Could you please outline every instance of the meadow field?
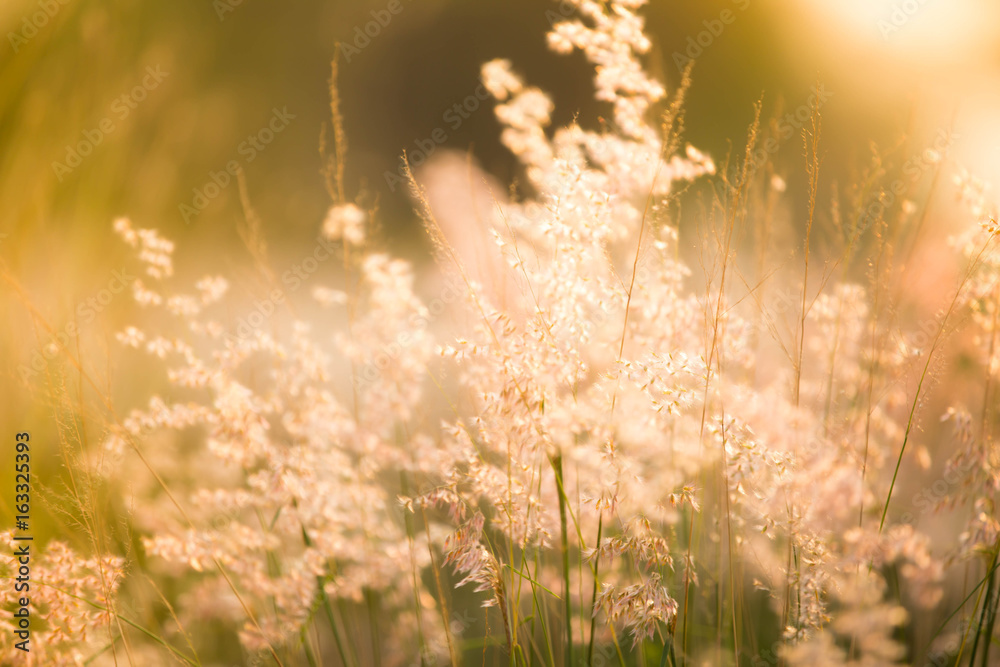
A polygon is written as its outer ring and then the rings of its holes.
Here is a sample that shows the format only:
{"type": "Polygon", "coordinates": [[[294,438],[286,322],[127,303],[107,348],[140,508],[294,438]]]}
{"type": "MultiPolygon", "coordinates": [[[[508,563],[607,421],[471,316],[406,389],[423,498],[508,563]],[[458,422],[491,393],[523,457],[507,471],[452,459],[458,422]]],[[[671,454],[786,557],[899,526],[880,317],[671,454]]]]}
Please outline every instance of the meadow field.
{"type": "Polygon", "coordinates": [[[13,0],[0,6],[0,301],[7,325],[0,336],[2,378],[0,665],[408,666],[477,665],[646,666],[999,665],[1000,653],[1000,395],[1000,213],[991,180],[1000,177],[1000,9],[980,0],[817,3],[813,0],[717,0],[680,7],[656,0],[536,1],[380,0],[281,7],[233,0],[155,4],[121,0],[13,0]]]}

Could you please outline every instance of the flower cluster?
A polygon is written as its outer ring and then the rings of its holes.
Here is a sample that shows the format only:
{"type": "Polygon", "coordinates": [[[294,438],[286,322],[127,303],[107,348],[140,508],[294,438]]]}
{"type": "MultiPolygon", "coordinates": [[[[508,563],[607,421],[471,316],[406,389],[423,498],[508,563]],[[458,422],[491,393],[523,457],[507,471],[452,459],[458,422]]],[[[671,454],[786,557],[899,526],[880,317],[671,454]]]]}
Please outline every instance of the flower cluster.
{"type": "Polygon", "coordinates": [[[115,634],[117,593],[124,574],[124,560],[118,557],[85,558],[61,542],[50,542],[39,554],[33,542],[17,542],[9,530],[0,536],[6,556],[0,563],[0,570],[5,581],[14,582],[18,575],[19,561],[13,554],[25,545],[29,546],[30,574],[24,579],[27,586],[17,595],[28,600],[30,636],[26,645],[30,650],[26,653],[15,646],[25,638],[16,636],[17,620],[10,613],[0,628],[3,645],[0,651],[0,660],[5,664],[33,665],[76,666],[98,654],[115,634]]]}
{"type": "MultiPolygon", "coordinates": [[[[918,527],[892,523],[898,471],[914,447],[907,448],[942,334],[918,345],[887,324],[896,316],[861,283],[802,275],[748,277],[733,242],[749,229],[744,203],[755,183],[776,197],[786,181],[745,171],[741,183],[724,178],[709,206],[713,222],[700,249],[706,279],[695,288],[673,205],[680,188],[716,175],[712,158],[681,142],[674,103],[641,63],[650,48],[637,0],[564,0],[578,16],[556,24],[547,38],[556,53],[581,52],[594,67],[596,98],[612,107],[611,121],[593,131],[576,122],[551,130],[554,102],[543,92],[524,83],[509,60],[493,60],[481,69],[508,147],[524,167],[531,197],[499,199],[484,231],[510,295],[480,283],[474,262],[444,228],[418,180],[412,186],[449,286],[461,285],[461,297],[436,310],[425,305],[415,267],[376,249],[373,215],[354,203],[336,202],[322,223],[322,235],[343,250],[329,281],[310,290],[317,305],[298,303],[234,336],[231,315],[253,307],[220,276],[204,276],[190,293],[170,293],[172,244],[119,220],[114,229],[137,253],[153,283],[134,282],[135,301],[167,323],[155,333],[131,325],[117,335],[127,354],[144,354],[165,367],[171,399],[155,397],[110,431],[100,472],[127,476],[156,510],[137,518],[145,552],[197,603],[178,614],[188,626],[207,619],[234,625],[248,653],[297,645],[321,616],[345,663],[361,664],[376,652],[387,666],[462,657],[452,606],[486,606],[487,644],[522,662],[526,653],[619,647],[618,632],[695,658],[722,645],[701,646],[690,626],[707,614],[722,628],[746,610],[752,588],[789,664],[888,664],[904,655],[894,633],[908,620],[903,605],[932,607],[940,601],[945,562],[918,527]],[[882,577],[888,572],[909,597],[892,600],[882,577]],[[399,620],[383,632],[360,611],[399,620]],[[352,640],[362,626],[373,651],[352,640]],[[129,441],[146,455],[125,457],[129,441]]],[[[971,315],[988,379],[980,427],[958,407],[949,415],[960,428],[947,476],[957,486],[939,505],[975,507],[959,556],[997,548],[998,459],[990,433],[1000,352],[995,259],[985,251],[997,231],[987,227],[987,246],[961,239],[972,267],[939,331],[953,325],[957,308],[971,315]]],[[[985,185],[965,179],[962,196],[979,216],[986,212],[985,185]]],[[[733,649],[744,639],[733,620],[733,649]]],[[[872,269],[875,296],[885,290],[872,269]]],[[[275,293],[271,284],[250,299],[275,293]]]]}

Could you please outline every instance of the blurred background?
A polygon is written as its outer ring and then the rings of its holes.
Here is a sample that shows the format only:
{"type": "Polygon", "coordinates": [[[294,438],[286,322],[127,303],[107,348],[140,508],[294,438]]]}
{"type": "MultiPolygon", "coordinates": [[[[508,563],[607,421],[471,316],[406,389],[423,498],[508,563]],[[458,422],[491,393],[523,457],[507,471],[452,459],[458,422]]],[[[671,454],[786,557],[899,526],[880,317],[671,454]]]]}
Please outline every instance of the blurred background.
{"type": "MultiPolygon", "coordinates": [[[[546,50],[544,33],[561,15],[560,4],[543,0],[358,0],[331,2],[270,3],[251,0],[0,0],[0,259],[56,331],[81,318],[78,306],[107,286],[130,252],[110,231],[114,218],[128,215],[138,227],[155,227],[177,243],[178,274],[185,282],[212,266],[224,274],[250,260],[236,230],[244,217],[238,189],[226,166],[244,170],[249,200],[259,215],[276,265],[294,260],[315,238],[330,202],[321,171],[320,136],[330,118],[329,65],[341,41],[340,92],[349,148],[347,169],[348,199],[365,192],[367,202],[377,201],[384,241],[394,252],[422,261],[429,253],[398,170],[400,152],[466,151],[502,184],[518,178],[517,164],[500,144],[491,105],[475,99],[479,66],[494,57],[509,58],[527,81],[554,95],[557,126],[579,114],[581,124],[593,128],[607,109],[592,100],[591,71],[581,56],[561,57],[546,50]]],[[[696,60],[687,107],[687,140],[720,161],[743,147],[756,100],[763,100],[764,117],[803,107],[817,84],[832,94],[823,104],[825,178],[850,182],[869,164],[873,144],[899,168],[952,127],[956,137],[947,158],[990,181],[1000,177],[1000,5],[984,0],[707,0],[685,3],[655,0],[644,10],[654,45],[649,64],[673,90],[680,78],[679,63],[696,60]]],[[[2,305],[11,333],[0,337],[0,362],[8,399],[0,413],[9,429],[50,429],[51,413],[36,397],[44,377],[19,374],[46,339],[5,284],[2,305]]],[[[802,142],[797,133],[772,155],[789,182],[790,219],[804,204],[802,142]]],[[[79,322],[88,337],[110,339],[112,323],[129,321],[131,299],[113,299],[95,322],[79,322]]],[[[950,221],[941,219],[935,227],[945,234],[950,221]]]]}
{"type": "MultiPolygon", "coordinates": [[[[498,129],[489,102],[461,116],[446,113],[476,91],[479,64],[496,57],[508,57],[529,81],[554,94],[558,124],[579,113],[582,123],[593,126],[605,109],[591,100],[590,71],[579,56],[562,58],[545,50],[544,32],[561,11],[558,3],[537,0],[398,0],[399,14],[388,13],[388,0],[278,4],[240,0],[207,0],[154,3],[129,0],[4,0],[0,5],[0,182],[4,233],[11,235],[2,256],[15,268],[68,249],[63,276],[111,251],[108,229],[114,216],[130,215],[138,226],[155,226],[180,243],[188,257],[216,245],[234,238],[234,221],[242,216],[237,187],[231,182],[186,224],[182,210],[233,159],[245,169],[250,197],[277,248],[313,237],[329,202],[320,174],[319,135],[330,114],[327,82],[336,41],[344,42],[340,85],[350,150],[348,173],[351,195],[363,188],[378,198],[390,241],[404,247],[421,238],[404,187],[391,188],[384,174],[396,172],[401,150],[415,151],[441,127],[447,139],[434,148],[468,151],[504,184],[517,175],[515,163],[497,141],[498,129]],[[247,146],[246,139],[266,128],[275,108],[295,116],[261,151],[247,146]],[[97,137],[103,119],[115,127],[73,168],[71,150],[97,137]],[[362,32],[378,15],[392,17],[372,38],[362,32]],[[163,73],[159,79],[147,77],[147,67],[163,73]]],[[[960,137],[952,155],[989,180],[1000,167],[1000,5],[983,0],[710,0],[697,3],[654,1],[644,10],[656,45],[650,63],[672,88],[679,78],[677,55],[697,55],[687,117],[688,139],[721,161],[731,146],[742,146],[755,101],[762,97],[766,117],[782,99],[790,111],[806,102],[810,87],[819,82],[834,94],[823,107],[828,174],[838,176],[866,161],[870,141],[889,147],[906,135],[929,145],[937,128],[953,125],[960,137]]],[[[801,142],[797,138],[784,144],[776,158],[797,169],[801,142]]],[[[19,272],[29,284],[37,278],[31,269],[19,272]]]]}

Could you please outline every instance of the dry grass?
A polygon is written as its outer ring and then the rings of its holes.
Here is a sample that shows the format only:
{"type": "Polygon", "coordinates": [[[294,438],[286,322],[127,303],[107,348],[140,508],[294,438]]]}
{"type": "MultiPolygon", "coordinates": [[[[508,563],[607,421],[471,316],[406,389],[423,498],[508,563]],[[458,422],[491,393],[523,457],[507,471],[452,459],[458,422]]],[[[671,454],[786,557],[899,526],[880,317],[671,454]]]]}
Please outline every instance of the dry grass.
{"type": "MultiPolygon", "coordinates": [[[[438,276],[418,276],[411,265],[380,251],[377,204],[346,192],[347,145],[333,63],[330,125],[320,144],[332,206],[316,243],[293,269],[273,265],[244,180],[239,183],[246,221],[241,231],[258,280],[242,285],[212,274],[186,289],[173,278],[173,243],[124,219],[114,225],[144,274],[131,285],[136,323],[119,334],[111,357],[129,366],[144,354],[170,385],[132,410],[113,399],[114,374],[67,345],[58,350],[69,372],[48,371],[46,379],[63,438],[66,493],[53,496],[87,558],[53,542],[35,562],[36,664],[154,664],[535,665],[988,664],[1000,598],[996,374],[1000,368],[997,224],[985,185],[964,173],[957,180],[968,229],[946,253],[961,269],[950,299],[928,326],[907,315],[921,304],[904,284],[926,216],[909,203],[868,216],[870,197],[881,196],[887,173],[878,154],[857,187],[825,189],[819,105],[801,135],[807,185],[794,256],[777,257],[786,186],[777,165],[755,158],[770,129],[756,105],[744,148],[720,167],[683,140],[683,104],[691,69],[672,96],[642,68],[649,47],[635,1],[570,0],[580,17],[553,26],[548,45],[561,54],[580,49],[595,66],[597,97],[612,107],[601,129],[549,128],[552,102],[499,59],[482,68],[507,145],[523,164],[528,197],[490,195],[496,216],[468,234],[489,240],[515,294],[492,290],[407,165],[412,193],[438,258],[438,276]],[[841,238],[832,252],[819,249],[818,232],[841,238]],[[940,512],[960,528],[942,532],[931,513],[940,512]],[[701,272],[692,271],[685,247],[695,245],[701,272]]],[[[57,333],[6,268],[0,275],[42,333],[57,333]]],[[[16,659],[11,625],[3,624],[3,661],[16,659]]]]}

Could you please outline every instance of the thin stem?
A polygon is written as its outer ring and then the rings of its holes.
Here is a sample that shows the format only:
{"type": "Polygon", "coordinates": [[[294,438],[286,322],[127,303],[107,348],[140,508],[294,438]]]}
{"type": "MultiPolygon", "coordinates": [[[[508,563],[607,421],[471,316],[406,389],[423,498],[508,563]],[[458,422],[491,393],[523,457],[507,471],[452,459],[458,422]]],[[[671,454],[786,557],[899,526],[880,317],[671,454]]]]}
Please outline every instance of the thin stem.
{"type": "Polygon", "coordinates": [[[919,379],[915,394],[911,405],[903,440],[887,495],[880,521],[878,533],[880,535],[884,526],[890,502],[904,455],[915,420],[916,411],[919,404],[923,386],[928,376],[931,362],[943,336],[950,318],[959,303],[959,299],[967,284],[971,278],[981,259],[994,237],[991,235],[986,241],[983,246],[970,265],[952,300],[933,341],[919,379]]]}
{"type": "MultiPolygon", "coordinates": [[[[572,613],[570,579],[568,538],[566,504],[566,497],[564,492],[560,491],[559,495],[561,550],[563,574],[563,584],[566,642],[566,648],[565,661],[566,667],[573,667],[573,652],[572,613]]],[[[563,460],[561,454],[557,454],[553,459],[553,465],[559,489],[563,489],[563,460]]]]}
{"type": "MultiPolygon", "coordinates": [[[[587,652],[588,658],[588,665],[592,665],[593,661],[593,652],[596,623],[596,615],[594,612],[596,602],[598,587],[598,577],[599,559],[595,559],[593,574],[590,633],[587,652]]],[[[599,512],[599,517],[596,542],[595,543],[596,548],[600,547],[602,529],[603,527],[603,512],[599,512]]]]}

